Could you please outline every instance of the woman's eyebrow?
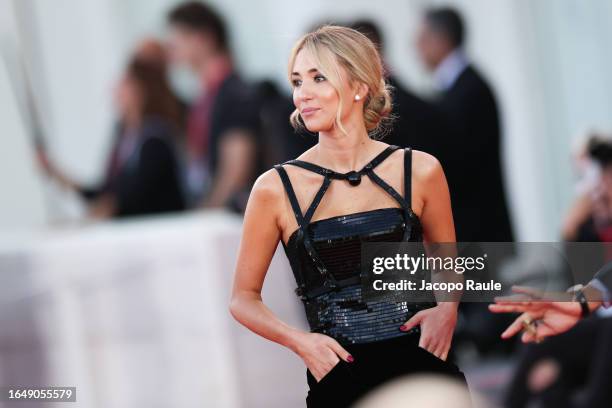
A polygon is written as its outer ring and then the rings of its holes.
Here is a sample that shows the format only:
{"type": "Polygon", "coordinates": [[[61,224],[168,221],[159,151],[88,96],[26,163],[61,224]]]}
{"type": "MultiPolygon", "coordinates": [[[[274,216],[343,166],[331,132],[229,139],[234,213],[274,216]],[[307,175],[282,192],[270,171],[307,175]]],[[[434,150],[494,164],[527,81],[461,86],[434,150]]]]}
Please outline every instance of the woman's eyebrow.
{"type": "MultiPolygon", "coordinates": [[[[312,68],[308,70],[308,73],[318,72],[318,69],[316,68],[312,68]]],[[[296,76],[300,76],[301,75],[297,72],[293,72],[292,75],[296,76]]]]}

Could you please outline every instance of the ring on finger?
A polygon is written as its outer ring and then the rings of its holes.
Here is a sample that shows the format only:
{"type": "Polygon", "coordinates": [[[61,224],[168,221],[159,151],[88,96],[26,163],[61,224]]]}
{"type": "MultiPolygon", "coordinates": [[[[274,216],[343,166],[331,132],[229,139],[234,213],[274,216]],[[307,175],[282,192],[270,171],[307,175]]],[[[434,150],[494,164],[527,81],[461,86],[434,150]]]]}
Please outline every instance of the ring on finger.
{"type": "Polygon", "coordinates": [[[535,321],[531,319],[526,319],[522,321],[523,325],[523,330],[524,332],[528,332],[536,337],[537,333],[537,321],[535,321]]]}

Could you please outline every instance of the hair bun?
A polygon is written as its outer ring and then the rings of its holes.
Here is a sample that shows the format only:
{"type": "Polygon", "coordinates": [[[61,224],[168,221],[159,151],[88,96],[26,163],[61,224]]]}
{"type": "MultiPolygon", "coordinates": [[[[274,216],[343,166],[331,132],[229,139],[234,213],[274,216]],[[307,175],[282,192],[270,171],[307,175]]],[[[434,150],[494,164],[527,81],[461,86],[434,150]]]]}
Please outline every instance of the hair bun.
{"type": "Polygon", "coordinates": [[[373,136],[378,136],[387,132],[387,125],[392,119],[391,115],[392,107],[391,86],[385,83],[384,79],[381,79],[380,87],[369,97],[364,105],[364,118],[367,131],[373,136]]]}

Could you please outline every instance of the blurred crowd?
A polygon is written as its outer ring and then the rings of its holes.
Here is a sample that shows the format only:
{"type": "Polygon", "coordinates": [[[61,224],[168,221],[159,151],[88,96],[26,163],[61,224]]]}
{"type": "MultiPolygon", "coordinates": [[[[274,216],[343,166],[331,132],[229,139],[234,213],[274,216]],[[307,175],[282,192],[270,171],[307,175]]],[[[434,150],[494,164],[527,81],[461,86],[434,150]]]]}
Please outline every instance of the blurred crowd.
{"type": "MultiPolygon", "coordinates": [[[[509,407],[524,407],[534,404],[544,407],[606,407],[612,405],[612,391],[609,386],[612,372],[612,354],[609,347],[612,339],[612,310],[607,305],[605,309],[601,308],[587,318],[582,318],[570,329],[555,336],[540,344],[530,344],[521,350],[517,366],[506,393],[505,405],[509,407]]],[[[612,137],[595,132],[589,134],[576,151],[575,166],[579,177],[576,186],[576,199],[569,209],[563,222],[562,237],[565,242],[612,242],[612,137]]],[[[593,271],[603,263],[612,261],[612,254],[605,245],[601,255],[596,253],[586,262],[594,262],[593,271]]],[[[604,304],[609,301],[604,294],[604,304]]]]}
{"type": "MultiPolygon", "coordinates": [[[[117,114],[113,146],[108,157],[104,180],[97,186],[80,186],[60,170],[62,166],[52,162],[43,148],[39,149],[40,161],[48,174],[68,188],[75,190],[89,203],[90,215],[98,217],[118,217],[202,208],[225,207],[240,213],[244,210],[250,188],[257,176],[277,163],[293,158],[316,143],[316,135],[295,133],[287,119],[294,109],[292,101],[273,80],[247,81],[242,78],[230,48],[228,27],[222,17],[210,6],[200,2],[189,2],[177,6],[167,13],[168,37],[163,39],[145,39],[137,46],[116,86],[114,102],[117,114]],[[175,94],[167,78],[172,65],[190,70],[199,81],[199,90],[194,100],[184,101],[175,94]]],[[[500,164],[500,130],[498,109],[493,91],[463,51],[465,31],[460,15],[452,9],[434,9],[424,14],[416,46],[423,63],[432,73],[439,92],[436,98],[426,100],[409,91],[393,74],[393,67],[387,66],[388,81],[394,88],[394,120],[383,138],[387,143],[423,150],[436,156],[442,163],[450,183],[458,241],[513,241],[513,236],[500,164]],[[480,205],[482,192],[487,195],[487,206],[480,205]],[[490,223],[477,221],[495,218],[495,227],[490,223]]],[[[372,21],[338,22],[359,30],[376,43],[384,56],[385,46],[381,32],[372,21]]]]}
{"type": "MultiPolygon", "coordinates": [[[[250,190],[257,176],[277,163],[294,158],[317,142],[316,135],[293,131],[288,118],[294,108],[291,95],[286,94],[273,80],[247,81],[241,76],[230,47],[228,28],[223,18],[210,6],[201,2],[188,2],[177,6],[167,14],[168,37],[163,39],[144,38],[133,52],[116,84],[113,100],[117,117],[103,180],[96,186],[82,186],[61,170],[61,164],[53,162],[42,146],[38,151],[39,161],[46,174],[66,188],[75,191],[88,203],[89,215],[96,218],[111,218],[173,212],[202,208],[226,208],[240,214],[244,211],[250,190]],[[171,65],[186,67],[199,79],[198,96],[190,102],[179,98],[168,81],[171,65]]],[[[440,159],[448,179],[458,242],[510,242],[515,241],[502,170],[502,140],[499,111],[494,91],[464,50],[467,32],[459,12],[450,8],[434,8],[423,13],[415,46],[422,63],[430,72],[437,91],[433,97],[419,96],[394,76],[394,66],[386,64],[387,80],[393,86],[394,118],[382,140],[388,143],[425,151],[440,159]]],[[[607,242],[612,241],[612,137],[591,134],[578,153],[576,163],[581,173],[577,199],[568,212],[559,236],[566,241],[607,242]]],[[[544,384],[560,384],[540,377],[560,377],[563,384],[579,385],[576,376],[562,378],[558,367],[583,361],[579,368],[585,372],[592,368],[590,359],[572,359],[564,352],[543,352],[552,363],[544,367],[536,365],[537,373],[528,374],[538,353],[531,351],[520,366],[508,395],[508,405],[520,407],[548,389],[544,384]]],[[[511,318],[489,313],[484,304],[463,304],[456,342],[474,343],[479,353],[510,352],[515,344],[499,341],[499,335],[511,318]]],[[[384,59],[385,45],[383,34],[372,20],[333,22],[353,27],[368,36],[378,47],[384,59]]],[[[591,341],[601,326],[590,324],[586,337],[591,341]]],[[[586,350],[595,350],[597,345],[582,339],[586,350]]],[[[557,393],[555,403],[568,396],[557,393]]]]}
{"type": "Polygon", "coordinates": [[[81,186],[61,170],[61,166],[52,161],[42,145],[38,150],[39,161],[45,172],[64,187],[78,193],[88,204],[88,215],[95,218],[111,218],[181,211],[189,209],[223,207],[239,213],[244,211],[250,188],[258,174],[275,164],[295,156],[316,142],[313,137],[295,137],[287,119],[292,109],[290,97],[282,94],[272,81],[264,80],[257,83],[248,83],[242,79],[232,58],[225,22],[213,9],[203,3],[193,2],[180,5],[168,13],[167,21],[170,31],[169,37],[163,40],[152,38],[143,39],[133,52],[114,90],[114,104],[117,115],[112,147],[109,154],[103,180],[96,186],[81,186]],[[169,83],[169,70],[172,64],[189,69],[199,80],[198,96],[192,101],[180,100],[169,83]]]}

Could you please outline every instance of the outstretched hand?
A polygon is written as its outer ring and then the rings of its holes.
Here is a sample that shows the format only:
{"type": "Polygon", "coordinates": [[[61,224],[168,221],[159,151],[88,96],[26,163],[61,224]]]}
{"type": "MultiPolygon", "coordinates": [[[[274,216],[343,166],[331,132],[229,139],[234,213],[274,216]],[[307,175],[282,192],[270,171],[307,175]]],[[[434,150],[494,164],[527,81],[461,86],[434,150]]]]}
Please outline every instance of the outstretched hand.
{"type": "Polygon", "coordinates": [[[533,288],[518,286],[511,288],[517,295],[496,298],[495,303],[489,305],[489,310],[495,313],[512,313],[516,312],[523,313],[500,335],[504,340],[516,335],[524,328],[526,323],[534,321],[534,329],[523,333],[521,340],[526,343],[542,340],[547,337],[565,332],[574,326],[579,320],[581,316],[581,309],[579,303],[571,300],[571,295],[563,293],[549,293],[533,288]],[[545,299],[563,299],[553,301],[545,299]]]}

